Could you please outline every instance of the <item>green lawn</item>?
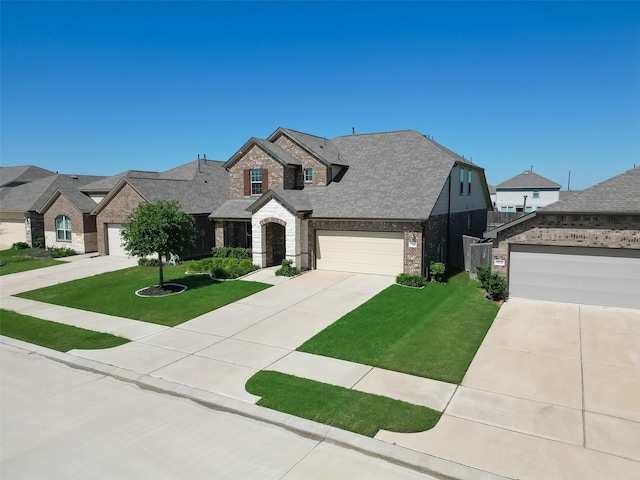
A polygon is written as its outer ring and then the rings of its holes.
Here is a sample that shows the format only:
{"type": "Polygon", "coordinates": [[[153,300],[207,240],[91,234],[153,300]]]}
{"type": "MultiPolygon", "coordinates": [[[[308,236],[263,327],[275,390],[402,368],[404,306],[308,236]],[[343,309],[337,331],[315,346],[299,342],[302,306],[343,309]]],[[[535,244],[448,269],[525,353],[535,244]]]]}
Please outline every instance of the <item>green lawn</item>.
{"type": "Polygon", "coordinates": [[[0,251],[0,262],[5,263],[0,268],[0,275],[5,275],[25,271],[56,265],[64,262],[59,261],[49,257],[37,258],[30,258],[26,256],[46,252],[46,250],[33,248],[19,250],[12,248],[0,251]]]}
{"type": "Polygon", "coordinates": [[[457,384],[461,382],[475,354],[498,311],[498,306],[484,298],[485,294],[479,282],[469,280],[466,272],[452,277],[446,284],[429,283],[424,289],[414,289],[393,285],[342,318],[299,347],[299,351],[322,355],[457,384]]]}
{"type": "Polygon", "coordinates": [[[418,432],[433,428],[442,414],[428,408],[389,398],[348,389],[271,371],[260,371],[246,383],[247,392],[263,397],[257,404],[300,417],[372,437],[381,429],[406,433],[418,432]]]}
{"type": "Polygon", "coordinates": [[[174,326],[270,287],[266,284],[239,280],[235,281],[214,282],[206,275],[189,276],[184,273],[188,267],[184,265],[164,267],[164,283],[178,283],[189,286],[185,292],[172,296],[143,298],[135,295],[135,291],[158,283],[158,267],[135,267],[85,278],[19,294],[19,297],[148,322],[169,326],[174,326]]]}
{"type": "Polygon", "coordinates": [[[109,348],[128,343],[127,339],[110,334],[102,333],[39,319],[29,316],[22,315],[12,311],[0,309],[0,334],[34,344],[64,352],[74,349],[96,349],[109,348]]]}

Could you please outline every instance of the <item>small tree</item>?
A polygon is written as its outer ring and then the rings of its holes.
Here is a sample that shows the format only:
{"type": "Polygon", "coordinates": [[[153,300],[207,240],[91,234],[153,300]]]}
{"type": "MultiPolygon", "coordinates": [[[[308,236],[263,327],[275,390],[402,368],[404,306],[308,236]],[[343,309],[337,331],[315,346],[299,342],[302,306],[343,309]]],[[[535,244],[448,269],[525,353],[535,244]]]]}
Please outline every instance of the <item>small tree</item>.
{"type": "Polygon", "coordinates": [[[136,210],[129,215],[122,227],[121,235],[125,249],[130,255],[142,257],[150,255],[157,254],[159,266],[159,287],[164,288],[162,256],[166,256],[171,252],[180,252],[193,244],[197,233],[194,219],[183,211],[177,201],[159,200],[153,203],[141,203],[136,210]]]}

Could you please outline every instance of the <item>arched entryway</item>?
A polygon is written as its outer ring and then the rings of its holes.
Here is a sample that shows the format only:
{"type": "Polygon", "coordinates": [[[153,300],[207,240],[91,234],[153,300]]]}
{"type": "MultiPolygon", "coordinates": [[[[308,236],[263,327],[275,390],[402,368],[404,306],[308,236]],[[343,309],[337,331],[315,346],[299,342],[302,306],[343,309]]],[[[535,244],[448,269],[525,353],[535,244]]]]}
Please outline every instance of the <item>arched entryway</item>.
{"type": "Polygon", "coordinates": [[[265,244],[266,266],[272,266],[281,265],[282,261],[286,256],[286,243],[285,226],[279,223],[271,222],[265,224],[265,244]]]}

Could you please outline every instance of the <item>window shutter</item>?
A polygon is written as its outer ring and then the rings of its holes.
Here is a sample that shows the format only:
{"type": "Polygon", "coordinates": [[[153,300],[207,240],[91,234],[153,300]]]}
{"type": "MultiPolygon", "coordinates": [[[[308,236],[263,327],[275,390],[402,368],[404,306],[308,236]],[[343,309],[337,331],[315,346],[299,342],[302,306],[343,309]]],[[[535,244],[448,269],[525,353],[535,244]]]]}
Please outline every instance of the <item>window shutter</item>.
{"type": "Polygon", "coordinates": [[[268,181],[268,169],[262,169],[262,192],[265,193],[267,192],[269,188],[268,181]]]}
{"type": "Polygon", "coordinates": [[[250,196],[251,192],[250,169],[244,169],[243,173],[244,179],[244,196],[250,196]]]}

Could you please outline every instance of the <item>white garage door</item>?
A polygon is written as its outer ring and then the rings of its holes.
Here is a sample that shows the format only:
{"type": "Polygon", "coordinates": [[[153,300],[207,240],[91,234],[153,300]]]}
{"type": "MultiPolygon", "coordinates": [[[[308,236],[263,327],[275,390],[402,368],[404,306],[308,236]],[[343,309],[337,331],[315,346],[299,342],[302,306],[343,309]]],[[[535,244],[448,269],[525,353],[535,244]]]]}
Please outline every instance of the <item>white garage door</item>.
{"type": "Polygon", "coordinates": [[[25,222],[23,218],[16,220],[8,220],[0,221],[0,245],[2,249],[10,248],[15,242],[25,242],[26,239],[25,222]]]}
{"type": "Polygon", "coordinates": [[[403,232],[353,232],[318,230],[316,246],[316,269],[392,275],[396,275],[403,272],[404,244],[403,232]]]}
{"type": "Polygon", "coordinates": [[[109,223],[111,224],[107,224],[107,232],[108,254],[114,256],[128,256],[127,252],[125,251],[123,246],[121,245],[122,241],[120,236],[121,224],[109,223]]]}
{"type": "Polygon", "coordinates": [[[522,245],[511,245],[509,276],[509,295],[514,297],[627,308],[640,308],[640,250],[578,247],[561,247],[522,245]]]}

